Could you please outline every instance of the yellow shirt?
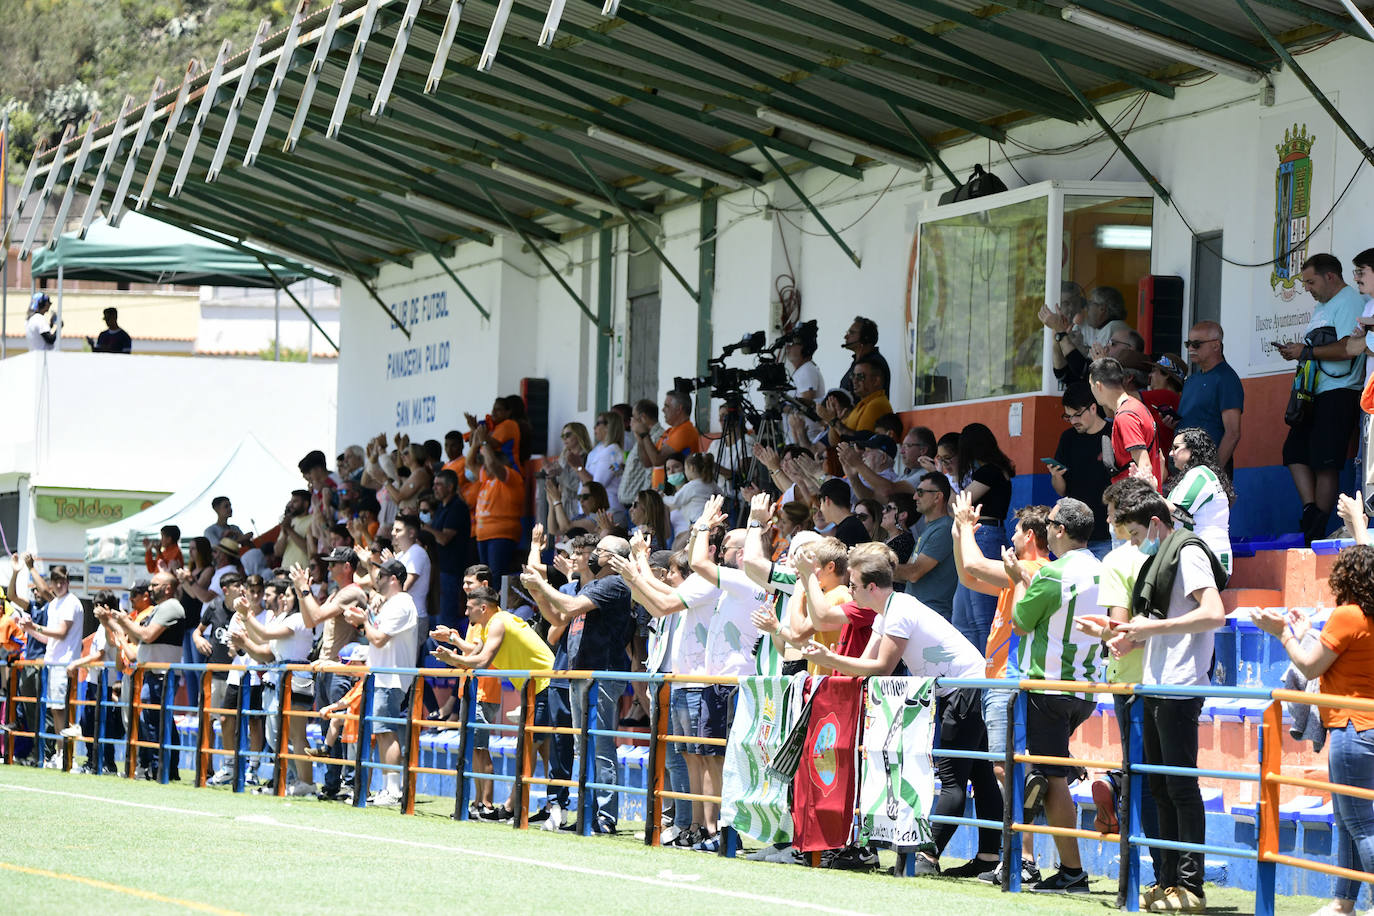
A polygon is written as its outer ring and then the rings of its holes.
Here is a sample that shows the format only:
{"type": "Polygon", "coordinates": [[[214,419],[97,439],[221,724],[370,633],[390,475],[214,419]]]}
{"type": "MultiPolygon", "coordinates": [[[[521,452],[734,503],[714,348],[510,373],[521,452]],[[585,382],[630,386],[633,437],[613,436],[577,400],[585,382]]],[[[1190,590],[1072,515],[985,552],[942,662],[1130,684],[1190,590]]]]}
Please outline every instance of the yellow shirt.
{"type": "Polygon", "coordinates": [[[858,402],[842,420],[843,425],[855,431],[872,432],[876,424],[877,420],[893,411],[886,394],[881,389],[866,396],[858,402]]]}
{"type": "MultiPolygon", "coordinates": [[[[494,669],[519,670],[551,670],[554,663],[554,652],[526,622],[507,611],[502,610],[494,613],[485,626],[485,630],[489,633],[492,623],[500,619],[505,627],[505,634],[490,665],[494,669]]],[[[535,678],[536,693],[541,692],[548,686],[549,678],[535,678]]],[[[511,678],[517,689],[523,687],[524,678],[511,678]]]]}

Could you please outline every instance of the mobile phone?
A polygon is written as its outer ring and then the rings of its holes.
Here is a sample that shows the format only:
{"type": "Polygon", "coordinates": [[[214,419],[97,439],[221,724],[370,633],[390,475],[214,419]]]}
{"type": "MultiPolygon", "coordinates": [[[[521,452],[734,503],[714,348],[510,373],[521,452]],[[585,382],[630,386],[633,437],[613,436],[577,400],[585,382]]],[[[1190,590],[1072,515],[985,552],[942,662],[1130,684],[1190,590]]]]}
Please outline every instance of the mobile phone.
{"type": "Polygon", "coordinates": [[[1050,468],[1063,469],[1067,469],[1067,466],[1053,458],[1042,458],[1041,461],[1050,468]]]}

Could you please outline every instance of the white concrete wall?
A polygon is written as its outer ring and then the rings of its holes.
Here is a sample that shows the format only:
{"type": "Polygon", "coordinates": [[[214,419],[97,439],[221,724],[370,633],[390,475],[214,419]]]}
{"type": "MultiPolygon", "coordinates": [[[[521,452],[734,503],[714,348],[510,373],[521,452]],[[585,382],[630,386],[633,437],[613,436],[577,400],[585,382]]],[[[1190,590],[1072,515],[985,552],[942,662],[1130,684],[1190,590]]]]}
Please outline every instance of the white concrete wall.
{"type": "MultiPolygon", "coordinates": [[[[384,268],[380,285],[387,302],[428,291],[447,295],[448,317],[416,326],[413,347],[448,340],[454,353],[448,368],[403,379],[386,378],[386,354],[401,348],[402,339],[357,282],[345,281],[342,291],[339,445],[364,441],[367,435],[398,428],[396,402],[435,397],[433,418],[400,426],[416,437],[436,436],[460,423],[462,410],[483,413],[493,395],[512,391],[520,376],[551,378],[551,427],[575,418],[590,423],[592,407],[584,397],[595,366],[595,344],[584,333],[585,320],[556,280],[514,240],[504,239],[492,248],[463,244],[451,263],[494,316],[482,322],[431,258],[418,258],[413,269],[384,268]]],[[[900,410],[912,405],[904,342],[912,236],[917,216],[949,186],[937,171],[930,191],[922,174],[879,166],[856,181],[816,167],[797,179],[863,261],[857,269],[780,182],[763,189],[784,213],[765,219],[757,192],[741,191],[724,197],[719,206],[712,352],[746,332],[769,327],[775,308],[775,279],[785,266],[778,227],[781,222],[802,299],[802,318],[819,320],[819,363],[829,385],[836,383],[850,361],[840,339],[855,314],[868,315],[880,324],[880,345],[893,368],[893,405],[900,410]]],[[[1118,125],[1132,148],[1172,194],[1176,209],[1156,201],[1153,271],[1191,281],[1192,231],[1225,230],[1224,256],[1247,265],[1271,258],[1276,144],[1295,121],[1315,133],[1312,220],[1323,218],[1359,163],[1359,155],[1289,71],[1276,74],[1276,105],[1261,106],[1260,88],[1218,76],[1178,91],[1173,101],[1151,96],[1138,116],[1128,115],[1118,125]]],[[[986,164],[1012,188],[1049,179],[1137,181],[1140,177],[1090,121],[1077,126],[1043,121],[1010,131],[1019,143],[1045,152],[1098,137],[1081,149],[1054,155],[974,140],[944,151],[946,161],[964,178],[976,161],[986,164]]],[[[1283,370],[1284,365],[1258,346],[1274,332],[1255,332],[1256,317],[1310,312],[1312,301],[1303,294],[1285,302],[1270,289],[1268,267],[1226,266],[1223,275],[1223,316],[1230,360],[1244,376],[1283,370]]],[[[1367,44],[1346,37],[1300,60],[1366,140],[1374,138],[1374,108],[1363,103],[1368,74],[1367,44]]],[[[661,273],[660,388],[696,371],[697,306],[666,269],[661,273]]],[[[1374,168],[1362,171],[1332,218],[1315,233],[1308,252],[1331,251],[1344,260],[1374,244],[1374,214],[1366,204],[1374,190],[1374,168]]],[[[699,210],[688,205],[663,214],[664,251],[694,286],[698,281],[699,210]]],[[[596,308],[595,245],[588,263],[581,238],[548,252],[570,283],[596,308]]],[[[612,319],[618,336],[624,334],[626,249],[643,243],[618,230],[612,319]]],[[[624,392],[624,340],[618,338],[613,357],[612,402],[624,392]]],[[[1116,119],[1136,100],[1134,96],[1103,106],[1107,119],[1116,119]]]]}
{"type": "MultiPolygon", "coordinates": [[[[19,355],[0,362],[0,390],[5,392],[8,410],[7,434],[0,438],[0,490],[11,492],[38,486],[113,492],[171,492],[193,482],[219,463],[245,434],[253,434],[289,468],[307,452],[318,447],[332,457],[336,413],[335,366],[246,360],[50,352],[19,355]]],[[[85,543],[85,525],[37,521],[30,505],[21,503],[21,544],[46,555],[82,555],[85,543]]]]}

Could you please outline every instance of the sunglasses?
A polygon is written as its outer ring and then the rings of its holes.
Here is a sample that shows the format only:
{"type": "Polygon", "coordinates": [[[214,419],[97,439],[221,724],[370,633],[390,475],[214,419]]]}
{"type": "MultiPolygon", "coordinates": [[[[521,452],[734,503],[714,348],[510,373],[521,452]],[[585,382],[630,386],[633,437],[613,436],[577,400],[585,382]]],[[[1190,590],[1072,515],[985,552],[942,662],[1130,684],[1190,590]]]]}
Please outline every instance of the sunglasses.
{"type": "Polygon", "coordinates": [[[1206,343],[1217,339],[1210,339],[1190,340],[1184,340],[1184,346],[1189,349],[1199,348],[1206,343]]]}
{"type": "Polygon", "coordinates": [[[914,492],[918,494],[926,495],[937,494],[941,493],[942,491],[935,489],[929,489],[917,487],[914,492]]]}

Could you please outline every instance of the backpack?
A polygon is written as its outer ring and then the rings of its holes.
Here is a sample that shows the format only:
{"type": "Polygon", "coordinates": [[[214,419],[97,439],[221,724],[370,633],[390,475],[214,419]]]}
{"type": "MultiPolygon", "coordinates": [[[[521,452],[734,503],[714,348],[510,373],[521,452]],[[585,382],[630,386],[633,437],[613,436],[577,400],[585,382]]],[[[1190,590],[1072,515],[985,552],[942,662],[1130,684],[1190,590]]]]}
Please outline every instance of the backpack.
{"type": "Polygon", "coordinates": [[[980,164],[975,164],[973,173],[966,182],[942,194],[939,199],[940,205],[973,199],[1006,191],[1007,188],[1003,181],[994,174],[985,171],[980,164]]]}

